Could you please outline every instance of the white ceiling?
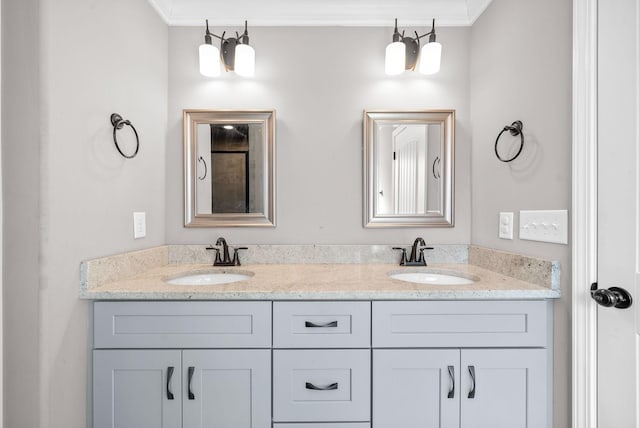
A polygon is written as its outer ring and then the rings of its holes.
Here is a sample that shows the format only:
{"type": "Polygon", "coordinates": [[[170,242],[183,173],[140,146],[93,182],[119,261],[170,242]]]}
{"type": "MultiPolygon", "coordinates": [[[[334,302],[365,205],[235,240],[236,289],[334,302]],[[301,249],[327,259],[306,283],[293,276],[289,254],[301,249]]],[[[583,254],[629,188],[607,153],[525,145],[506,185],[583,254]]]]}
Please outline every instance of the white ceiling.
{"type": "Polygon", "coordinates": [[[470,26],[489,4],[492,0],[225,0],[147,0],[168,24],[174,26],[202,26],[205,19],[209,19],[210,26],[241,26],[246,19],[251,26],[393,26],[393,19],[398,18],[399,27],[416,26],[430,26],[432,17],[436,19],[436,26],[470,26]]]}

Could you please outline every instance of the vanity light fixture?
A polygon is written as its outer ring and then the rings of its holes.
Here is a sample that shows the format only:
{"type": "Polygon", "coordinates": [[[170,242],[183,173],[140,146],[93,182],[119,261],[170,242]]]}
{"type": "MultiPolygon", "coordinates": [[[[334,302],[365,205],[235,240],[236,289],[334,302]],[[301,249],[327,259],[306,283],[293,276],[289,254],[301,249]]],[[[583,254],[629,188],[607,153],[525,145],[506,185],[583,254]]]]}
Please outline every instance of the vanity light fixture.
{"type": "Polygon", "coordinates": [[[436,41],[435,24],[435,19],[432,20],[432,30],[423,35],[418,35],[417,30],[414,37],[405,37],[404,32],[400,33],[397,26],[397,19],[395,19],[394,31],[392,41],[386,48],[385,57],[385,71],[387,75],[396,75],[401,74],[406,70],[415,70],[417,63],[420,73],[428,75],[437,73],[440,69],[442,45],[436,41]],[[429,41],[420,50],[420,39],[429,35],[429,41]]]}
{"type": "Polygon", "coordinates": [[[210,32],[208,24],[208,20],[206,20],[205,42],[199,48],[199,55],[200,73],[205,76],[210,77],[218,77],[221,73],[221,65],[224,65],[226,71],[233,71],[237,74],[244,77],[252,77],[255,72],[255,50],[249,44],[249,39],[247,25],[247,21],[245,21],[245,27],[244,31],[241,35],[236,32],[236,37],[225,38],[225,32],[220,36],[210,32]],[[213,36],[221,41],[220,50],[212,44],[213,36]]]}

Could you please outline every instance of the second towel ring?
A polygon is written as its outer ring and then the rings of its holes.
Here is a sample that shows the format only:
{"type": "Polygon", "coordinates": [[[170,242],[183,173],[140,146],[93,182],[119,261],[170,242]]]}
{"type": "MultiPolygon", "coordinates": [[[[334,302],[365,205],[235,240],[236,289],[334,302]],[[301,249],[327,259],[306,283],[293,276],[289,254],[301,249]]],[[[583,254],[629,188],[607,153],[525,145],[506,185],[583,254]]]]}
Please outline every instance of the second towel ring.
{"type": "Polygon", "coordinates": [[[522,132],[523,124],[520,120],[516,120],[509,127],[508,125],[503,128],[497,136],[494,149],[495,149],[495,153],[498,159],[503,162],[510,162],[516,159],[521,153],[523,149],[524,143],[523,133],[522,132]],[[505,131],[509,131],[512,136],[520,136],[520,146],[517,152],[513,157],[509,159],[505,159],[501,157],[498,151],[498,143],[500,138],[505,131]]]}
{"type": "Polygon", "coordinates": [[[119,153],[124,157],[128,159],[134,158],[137,154],[139,149],[140,143],[138,134],[135,128],[129,120],[124,120],[120,114],[112,113],[110,119],[113,126],[113,139],[116,147],[119,153]],[[136,138],[136,147],[134,153],[130,155],[125,154],[121,149],[118,142],[116,132],[124,127],[126,125],[130,126],[134,133],[136,138]]]}

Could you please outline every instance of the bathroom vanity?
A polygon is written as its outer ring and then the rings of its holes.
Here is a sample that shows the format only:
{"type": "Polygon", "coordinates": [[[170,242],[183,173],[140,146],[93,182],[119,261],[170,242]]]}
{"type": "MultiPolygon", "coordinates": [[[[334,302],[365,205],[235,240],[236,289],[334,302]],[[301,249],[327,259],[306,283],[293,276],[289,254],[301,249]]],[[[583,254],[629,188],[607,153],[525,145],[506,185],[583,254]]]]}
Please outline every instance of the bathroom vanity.
{"type": "MultiPolygon", "coordinates": [[[[470,265],[455,265],[458,273],[475,280],[469,285],[428,285],[407,283],[388,277],[399,268],[388,264],[356,265],[260,265],[220,270],[253,274],[242,282],[212,286],[169,286],[168,279],[214,269],[205,265],[164,265],[120,281],[112,281],[83,291],[83,297],[96,300],[93,305],[93,428],[123,426],[265,428],[518,427],[539,428],[550,426],[552,407],[552,300],[560,295],[557,289],[541,287],[470,265]]],[[[440,265],[411,271],[453,272],[453,265],[440,265]]]]}
{"type": "Polygon", "coordinates": [[[98,302],[94,303],[94,427],[137,426],[190,427],[216,426],[257,428],[302,426],[353,427],[483,427],[548,427],[550,388],[550,310],[548,301],[524,301],[352,301],[98,302]]]}

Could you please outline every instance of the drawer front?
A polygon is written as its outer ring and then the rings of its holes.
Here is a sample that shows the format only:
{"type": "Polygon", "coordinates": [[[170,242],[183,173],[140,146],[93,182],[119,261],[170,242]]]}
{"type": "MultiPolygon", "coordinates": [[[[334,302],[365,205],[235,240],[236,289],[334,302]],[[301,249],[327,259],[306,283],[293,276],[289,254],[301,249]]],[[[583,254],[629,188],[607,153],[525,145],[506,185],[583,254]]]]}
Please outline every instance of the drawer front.
{"type": "Polygon", "coordinates": [[[360,423],[356,422],[357,423],[300,423],[302,424],[294,423],[282,423],[284,424],[276,423],[273,424],[273,428],[371,428],[371,424],[368,422],[364,422],[360,423]]]}
{"type": "Polygon", "coordinates": [[[372,335],[373,347],[381,348],[412,347],[428,348],[433,347],[546,347],[548,343],[548,303],[544,301],[427,301],[418,302],[404,301],[402,302],[373,302],[372,311],[372,335]]]}
{"type": "Polygon", "coordinates": [[[274,337],[274,348],[370,348],[370,302],[274,302],[273,313],[274,337]]]}
{"type": "Polygon", "coordinates": [[[94,306],[94,334],[95,348],[271,348],[271,302],[173,302],[96,302],[94,306]]]}
{"type": "Polygon", "coordinates": [[[364,422],[370,420],[370,350],[274,350],[273,355],[273,419],[278,422],[308,422],[312,421],[323,422],[344,421],[364,422]]]}

